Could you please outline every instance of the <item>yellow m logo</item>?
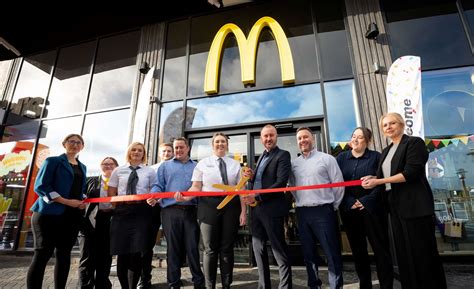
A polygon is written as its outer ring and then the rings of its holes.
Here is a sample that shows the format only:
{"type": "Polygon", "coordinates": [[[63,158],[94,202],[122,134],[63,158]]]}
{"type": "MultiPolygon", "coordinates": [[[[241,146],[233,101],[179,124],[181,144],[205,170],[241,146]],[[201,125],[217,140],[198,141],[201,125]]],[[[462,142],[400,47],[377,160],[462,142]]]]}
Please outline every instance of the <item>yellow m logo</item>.
{"type": "Polygon", "coordinates": [[[270,17],[262,17],[254,24],[247,39],[239,27],[232,23],[226,24],[219,29],[213,41],[210,49],[206,67],[204,87],[204,91],[208,94],[214,94],[218,92],[219,72],[220,61],[222,54],[223,46],[226,38],[229,33],[233,33],[236,39],[239,50],[241,62],[241,75],[243,84],[255,84],[255,72],[257,48],[259,36],[264,27],[268,27],[272,33],[278,48],[281,67],[282,83],[287,84],[294,83],[295,79],[293,60],[289,44],[286,36],[282,28],[276,20],[270,17]]]}

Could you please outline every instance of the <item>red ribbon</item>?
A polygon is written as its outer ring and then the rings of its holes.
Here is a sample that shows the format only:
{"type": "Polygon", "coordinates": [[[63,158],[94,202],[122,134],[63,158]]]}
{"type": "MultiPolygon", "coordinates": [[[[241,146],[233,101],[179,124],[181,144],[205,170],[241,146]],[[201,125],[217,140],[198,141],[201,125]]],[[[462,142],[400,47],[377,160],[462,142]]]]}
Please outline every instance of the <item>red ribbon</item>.
{"type": "MultiPolygon", "coordinates": [[[[355,180],[353,181],[335,183],[304,186],[289,187],[269,189],[253,190],[229,191],[210,192],[208,191],[181,192],[183,196],[194,196],[198,197],[217,196],[236,195],[272,193],[290,191],[308,190],[338,187],[361,186],[361,180],[355,180]]],[[[140,201],[152,198],[174,198],[175,192],[161,192],[157,193],[153,193],[134,195],[126,195],[109,197],[91,198],[84,200],[85,203],[96,203],[111,202],[140,201]]]]}

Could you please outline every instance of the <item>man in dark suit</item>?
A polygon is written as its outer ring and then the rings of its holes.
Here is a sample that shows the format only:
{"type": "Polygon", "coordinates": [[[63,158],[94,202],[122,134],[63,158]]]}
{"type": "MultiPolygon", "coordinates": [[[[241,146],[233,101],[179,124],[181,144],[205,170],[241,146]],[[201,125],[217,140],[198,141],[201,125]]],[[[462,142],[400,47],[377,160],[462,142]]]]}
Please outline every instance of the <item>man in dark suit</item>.
{"type": "MultiPolygon", "coordinates": [[[[278,264],[280,280],[279,288],[292,288],[292,275],[287,246],[284,235],[284,218],[287,216],[289,208],[283,193],[261,194],[257,194],[245,196],[243,199],[246,204],[257,202],[257,206],[252,209],[252,240],[253,250],[258,267],[259,277],[259,283],[258,288],[271,288],[269,264],[266,246],[266,242],[270,241],[273,254],[278,264]]],[[[289,152],[278,148],[277,143],[277,132],[275,127],[271,125],[267,125],[262,128],[260,138],[265,150],[259,159],[255,170],[253,178],[249,183],[249,188],[253,190],[286,187],[291,170],[291,160],[289,152]]]]}

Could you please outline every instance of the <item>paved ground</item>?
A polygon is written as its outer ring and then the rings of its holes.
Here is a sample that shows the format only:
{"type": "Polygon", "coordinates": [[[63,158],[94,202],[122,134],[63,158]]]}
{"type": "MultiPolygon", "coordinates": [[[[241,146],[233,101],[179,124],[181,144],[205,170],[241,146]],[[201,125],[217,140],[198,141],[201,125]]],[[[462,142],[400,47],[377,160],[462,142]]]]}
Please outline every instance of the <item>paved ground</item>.
{"type": "MultiPolygon", "coordinates": [[[[26,288],[26,274],[31,257],[30,255],[20,256],[0,253],[0,288],[26,288]]],[[[448,288],[474,288],[474,265],[445,263],[445,267],[448,284],[448,288]]],[[[234,282],[232,287],[238,289],[257,288],[257,281],[258,277],[256,268],[250,268],[247,266],[236,266],[234,274],[234,282]]],[[[153,264],[155,267],[153,270],[153,288],[167,288],[166,283],[166,262],[160,262],[156,259],[153,264]]],[[[357,278],[352,263],[344,262],[344,288],[358,288],[357,278]]],[[[306,288],[306,272],[304,267],[292,267],[294,287],[296,289],[306,288]]],[[[76,256],[72,262],[68,283],[68,288],[76,288],[77,280],[77,268],[78,262],[76,256]]],[[[47,268],[45,275],[43,288],[54,288],[53,283],[53,272],[54,264],[52,260],[47,268]]],[[[188,269],[183,269],[183,276],[184,288],[193,288],[189,271],[188,269]]],[[[271,276],[273,285],[272,288],[278,288],[278,272],[276,268],[272,268],[271,276]]],[[[325,285],[327,285],[327,268],[322,268],[321,276],[325,285]]],[[[115,288],[120,288],[118,280],[113,272],[111,278],[115,288]]],[[[379,288],[376,275],[374,273],[373,280],[374,288],[379,288]]],[[[401,288],[400,283],[396,280],[393,288],[401,288]]]]}

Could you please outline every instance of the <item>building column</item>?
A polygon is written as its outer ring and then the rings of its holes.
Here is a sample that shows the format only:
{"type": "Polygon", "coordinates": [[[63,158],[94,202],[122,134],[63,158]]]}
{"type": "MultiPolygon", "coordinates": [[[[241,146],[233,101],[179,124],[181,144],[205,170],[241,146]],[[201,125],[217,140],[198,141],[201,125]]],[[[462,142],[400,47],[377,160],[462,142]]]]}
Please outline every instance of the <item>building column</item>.
{"type": "Polygon", "coordinates": [[[359,89],[363,124],[373,130],[374,135],[373,139],[374,148],[380,151],[387,144],[385,139],[379,128],[378,123],[380,116],[387,112],[386,87],[387,74],[392,62],[384,21],[378,0],[345,0],[346,14],[346,19],[350,36],[350,43],[353,53],[353,62],[355,66],[355,78],[359,89]],[[367,39],[365,35],[369,25],[372,22],[377,24],[379,32],[380,32],[376,39],[367,39]],[[380,69],[378,73],[375,70],[375,63],[377,63],[380,69]]]}
{"type": "MultiPolygon", "coordinates": [[[[162,55],[164,52],[164,43],[165,23],[157,23],[159,24],[148,25],[141,28],[141,35],[137,59],[137,73],[136,84],[133,93],[131,105],[131,122],[129,132],[129,142],[132,142],[133,130],[133,125],[135,118],[137,108],[138,96],[144,80],[145,74],[138,72],[138,68],[146,61],[150,67],[155,66],[154,81],[152,87],[152,96],[156,98],[159,94],[160,81],[162,66],[162,55]]],[[[159,102],[151,102],[150,98],[150,107],[148,111],[145,138],[145,144],[147,152],[147,157],[150,164],[154,163],[157,159],[158,133],[158,126],[160,107],[159,102]]]]}

